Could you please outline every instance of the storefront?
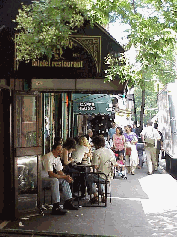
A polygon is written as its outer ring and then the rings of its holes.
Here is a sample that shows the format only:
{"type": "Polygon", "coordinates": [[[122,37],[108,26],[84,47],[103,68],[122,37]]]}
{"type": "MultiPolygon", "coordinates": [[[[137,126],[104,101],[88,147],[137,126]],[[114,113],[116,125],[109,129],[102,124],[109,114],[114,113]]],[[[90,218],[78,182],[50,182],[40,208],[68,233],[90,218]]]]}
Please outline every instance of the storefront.
{"type": "Polygon", "coordinates": [[[73,94],[73,104],[74,126],[74,136],[82,135],[87,134],[87,129],[92,129],[94,135],[98,135],[101,134],[107,137],[108,130],[111,126],[111,123],[115,116],[115,112],[112,106],[112,99],[110,95],[106,94],[73,94]]]}
{"type": "MultiPolygon", "coordinates": [[[[125,89],[126,83],[120,84],[118,78],[110,82],[104,83],[106,65],[104,63],[104,58],[109,52],[119,53],[124,51],[122,47],[100,26],[96,24],[92,29],[88,22],[74,35],[73,35],[68,43],[68,48],[55,51],[51,60],[44,57],[28,63],[20,63],[16,60],[15,69],[15,79],[9,79],[8,83],[6,81],[1,94],[1,113],[5,116],[1,122],[2,126],[6,128],[6,131],[0,128],[4,135],[5,153],[2,149],[0,154],[5,154],[1,162],[1,169],[2,181],[0,190],[4,195],[0,205],[0,212],[4,219],[10,219],[16,218],[27,210],[29,211],[34,210],[41,206],[42,195],[40,174],[41,170],[40,157],[49,151],[53,143],[54,137],[61,136],[64,140],[69,136],[74,137],[78,132],[78,125],[76,116],[79,116],[78,107],[76,100],[76,93],[86,97],[89,93],[89,101],[79,101],[79,107],[82,114],[86,104],[87,112],[92,109],[96,111],[96,116],[112,117],[108,94],[123,94],[125,89]],[[96,110],[99,103],[98,97],[108,100],[96,110]],[[9,174],[11,179],[5,183],[6,178],[9,174]],[[92,99],[96,93],[96,101],[92,99]],[[8,106],[4,106],[5,102],[9,102],[8,106]]],[[[84,112],[84,116],[89,116],[89,114],[84,112]]],[[[87,127],[81,131],[86,132],[87,127]]],[[[87,126],[89,125],[87,119],[87,126]]]]}

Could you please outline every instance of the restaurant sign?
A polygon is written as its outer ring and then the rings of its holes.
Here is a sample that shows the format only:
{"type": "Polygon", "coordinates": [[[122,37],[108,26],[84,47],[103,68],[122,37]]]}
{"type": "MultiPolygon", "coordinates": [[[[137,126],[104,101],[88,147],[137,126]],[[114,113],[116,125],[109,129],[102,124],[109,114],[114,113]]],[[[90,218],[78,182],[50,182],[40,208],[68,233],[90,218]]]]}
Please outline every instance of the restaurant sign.
{"type": "MultiPolygon", "coordinates": [[[[57,44],[53,52],[51,59],[44,55],[43,57],[24,63],[30,67],[29,72],[33,78],[50,78],[58,78],[62,79],[64,78],[71,79],[95,78],[100,76],[101,70],[101,36],[92,36],[76,35],[72,35],[68,40],[67,47],[61,47],[57,44]]],[[[24,77],[25,71],[23,65],[22,67],[22,62],[16,61],[16,69],[21,75],[19,76],[24,77]]],[[[18,53],[16,50],[16,55],[18,53]]]]}
{"type": "Polygon", "coordinates": [[[95,103],[91,102],[80,102],[79,107],[79,111],[95,111],[96,109],[95,103]]]}

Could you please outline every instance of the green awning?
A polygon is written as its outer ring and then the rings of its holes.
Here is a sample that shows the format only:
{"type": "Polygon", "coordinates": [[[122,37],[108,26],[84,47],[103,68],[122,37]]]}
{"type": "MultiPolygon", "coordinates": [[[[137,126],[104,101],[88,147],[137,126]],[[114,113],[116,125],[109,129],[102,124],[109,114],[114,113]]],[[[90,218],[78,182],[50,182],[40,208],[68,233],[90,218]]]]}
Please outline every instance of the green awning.
{"type": "Polygon", "coordinates": [[[76,114],[100,114],[111,115],[112,113],[112,106],[111,108],[112,103],[110,95],[104,94],[73,94],[73,112],[76,114]]]}

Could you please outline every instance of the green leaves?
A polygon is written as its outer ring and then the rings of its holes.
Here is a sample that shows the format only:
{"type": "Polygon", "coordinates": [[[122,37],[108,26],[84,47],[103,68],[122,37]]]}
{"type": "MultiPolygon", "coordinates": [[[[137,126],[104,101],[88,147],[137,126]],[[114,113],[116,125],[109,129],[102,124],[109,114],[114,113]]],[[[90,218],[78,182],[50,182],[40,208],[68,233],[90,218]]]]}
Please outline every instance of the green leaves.
{"type": "Polygon", "coordinates": [[[18,34],[16,38],[17,60],[26,60],[38,58],[44,54],[51,57],[54,48],[58,45],[65,47],[67,44],[68,38],[75,30],[83,25],[85,19],[89,19],[91,23],[99,23],[105,26],[109,20],[121,19],[123,23],[129,24],[130,28],[129,35],[129,41],[125,48],[126,52],[134,47],[134,61],[127,54],[115,59],[109,54],[105,62],[109,65],[106,74],[106,80],[110,81],[119,76],[122,82],[126,80],[129,82],[129,85],[140,85],[142,88],[148,81],[150,85],[154,77],[158,78],[163,84],[172,81],[176,77],[176,73],[174,67],[176,47],[177,27],[177,1],[171,0],[135,0],[133,1],[127,0],[49,0],[34,1],[31,5],[27,6],[23,4],[16,18],[18,34]]]}
{"type": "Polygon", "coordinates": [[[139,0],[131,2],[129,1],[120,1],[120,3],[113,15],[119,15],[123,23],[128,23],[131,29],[129,32],[129,41],[125,48],[126,52],[135,47],[134,58],[133,62],[131,59],[132,55],[128,57],[127,53],[119,59],[110,58],[109,54],[106,63],[110,62],[107,72],[106,80],[112,80],[117,76],[121,77],[121,81],[127,80],[130,86],[135,85],[139,85],[142,89],[147,88],[152,88],[154,84],[154,78],[155,78],[164,84],[174,81],[176,74],[175,62],[177,30],[175,29],[176,19],[171,19],[177,11],[177,1],[139,0]],[[120,61],[122,65],[120,68],[120,61]]]}
{"type": "Polygon", "coordinates": [[[17,29],[20,33],[16,39],[17,51],[17,60],[25,60],[34,59],[39,57],[45,54],[51,58],[53,49],[58,44],[65,46],[68,38],[70,34],[74,32],[76,27],[80,27],[84,21],[84,14],[81,13],[87,5],[81,1],[72,0],[68,1],[54,0],[47,0],[43,1],[34,1],[32,5],[26,6],[22,4],[22,9],[19,10],[19,13],[16,18],[17,25],[17,29]]]}

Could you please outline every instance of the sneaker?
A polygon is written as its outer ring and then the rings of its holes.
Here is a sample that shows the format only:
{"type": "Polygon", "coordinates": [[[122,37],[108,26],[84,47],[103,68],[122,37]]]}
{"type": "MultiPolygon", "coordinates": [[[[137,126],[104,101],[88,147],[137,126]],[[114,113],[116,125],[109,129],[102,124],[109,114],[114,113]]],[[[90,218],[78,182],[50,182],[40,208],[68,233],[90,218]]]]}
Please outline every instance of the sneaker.
{"type": "Polygon", "coordinates": [[[52,210],[52,215],[64,215],[68,212],[65,210],[64,210],[59,206],[57,207],[53,207],[52,210]]]}
{"type": "Polygon", "coordinates": [[[148,172],[148,175],[152,175],[152,173],[150,172],[148,172]]]}
{"type": "Polygon", "coordinates": [[[68,199],[70,200],[66,200],[63,207],[64,209],[73,210],[78,210],[79,208],[73,205],[72,200],[73,199],[68,199]]]}

